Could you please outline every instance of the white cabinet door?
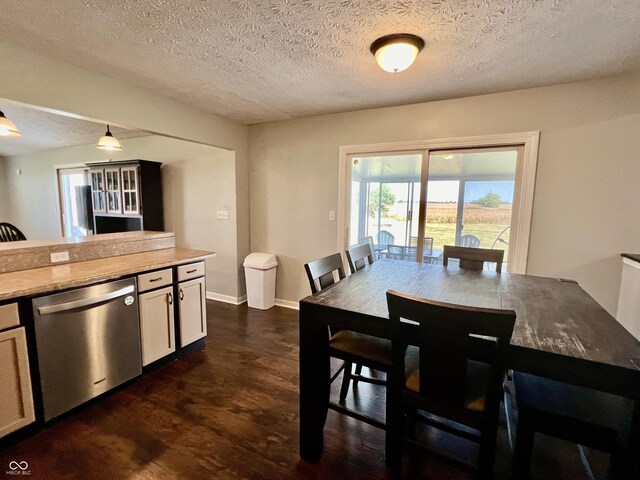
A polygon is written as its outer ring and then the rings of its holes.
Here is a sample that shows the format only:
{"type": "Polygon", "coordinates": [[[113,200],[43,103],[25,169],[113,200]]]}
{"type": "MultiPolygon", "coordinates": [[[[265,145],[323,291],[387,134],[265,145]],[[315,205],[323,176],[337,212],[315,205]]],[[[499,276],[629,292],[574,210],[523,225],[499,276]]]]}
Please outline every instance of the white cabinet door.
{"type": "Polygon", "coordinates": [[[180,346],[182,347],[206,336],[207,332],[206,321],[206,302],[205,279],[204,277],[184,282],[178,284],[179,308],[180,342],[180,346]]]}
{"type": "Polygon", "coordinates": [[[34,409],[26,341],[25,329],[23,327],[13,329],[0,333],[0,438],[35,421],[34,409]]]}
{"type": "Polygon", "coordinates": [[[175,351],[175,333],[173,299],[173,286],[139,295],[140,323],[141,330],[142,358],[143,367],[175,351]]]}

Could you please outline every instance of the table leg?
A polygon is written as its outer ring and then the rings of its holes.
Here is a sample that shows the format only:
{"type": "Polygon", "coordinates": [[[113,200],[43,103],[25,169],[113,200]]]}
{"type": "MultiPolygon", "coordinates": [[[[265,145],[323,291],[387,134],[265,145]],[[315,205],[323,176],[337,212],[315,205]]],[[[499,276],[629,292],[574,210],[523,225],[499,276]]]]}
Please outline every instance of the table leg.
{"type": "Polygon", "coordinates": [[[328,333],[327,326],[323,323],[321,314],[314,305],[301,302],[299,316],[299,340],[300,344],[299,355],[300,409],[300,455],[303,460],[314,463],[321,458],[323,446],[323,430],[327,414],[330,391],[329,379],[330,373],[330,365],[328,345],[328,333]]]}
{"type": "Polygon", "coordinates": [[[609,473],[609,477],[614,480],[631,479],[635,479],[640,478],[640,457],[638,453],[640,452],[640,400],[636,400],[628,429],[624,436],[626,437],[625,445],[622,446],[623,450],[622,455],[615,451],[615,456],[612,460],[611,465],[611,470],[609,473]]]}

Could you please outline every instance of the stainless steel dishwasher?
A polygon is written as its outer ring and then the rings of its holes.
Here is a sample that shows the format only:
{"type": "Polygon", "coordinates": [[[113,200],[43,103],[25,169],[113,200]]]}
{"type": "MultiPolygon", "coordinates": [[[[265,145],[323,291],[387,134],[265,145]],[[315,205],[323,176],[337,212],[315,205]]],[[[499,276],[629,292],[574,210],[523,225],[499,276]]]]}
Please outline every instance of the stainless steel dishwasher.
{"type": "Polygon", "coordinates": [[[142,369],[137,295],[135,279],[125,279],[38,298],[33,300],[34,322],[45,421],[51,419],[96,396],[141,374],[142,369]]]}

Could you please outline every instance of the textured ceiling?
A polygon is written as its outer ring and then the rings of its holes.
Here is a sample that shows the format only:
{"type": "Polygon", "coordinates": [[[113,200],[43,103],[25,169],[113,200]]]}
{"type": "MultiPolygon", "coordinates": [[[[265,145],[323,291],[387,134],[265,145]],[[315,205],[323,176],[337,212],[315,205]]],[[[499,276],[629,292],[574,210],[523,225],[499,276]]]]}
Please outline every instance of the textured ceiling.
{"type": "MultiPolygon", "coordinates": [[[[0,109],[16,126],[23,136],[18,137],[0,137],[0,156],[7,156],[24,154],[46,149],[97,144],[98,140],[106,131],[105,125],[28,108],[0,99],[0,109]]],[[[145,132],[112,127],[111,131],[117,139],[134,138],[149,135],[145,132]]]]}
{"type": "Polygon", "coordinates": [[[580,80],[640,70],[640,1],[634,0],[204,0],[4,0],[0,20],[0,39],[79,66],[131,81],[200,108],[248,123],[462,96],[580,80]],[[375,38],[393,32],[410,32],[424,37],[427,45],[412,68],[394,77],[378,68],[368,48],[375,38]]]}

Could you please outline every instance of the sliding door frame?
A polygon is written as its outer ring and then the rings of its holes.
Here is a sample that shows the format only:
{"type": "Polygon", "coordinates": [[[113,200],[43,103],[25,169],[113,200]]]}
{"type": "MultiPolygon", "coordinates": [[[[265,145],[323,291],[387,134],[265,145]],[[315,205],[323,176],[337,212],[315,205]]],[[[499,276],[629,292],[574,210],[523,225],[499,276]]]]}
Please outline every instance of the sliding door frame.
{"type": "MultiPolygon", "coordinates": [[[[348,248],[349,238],[351,183],[351,160],[354,156],[402,154],[420,152],[422,156],[421,183],[426,187],[421,189],[420,198],[419,232],[424,232],[426,220],[426,210],[427,186],[429,154],[436,151],[493,147],[523,147],[522,158],[517,161],[511,226],[508,271],[515,273],[526,273],[537,164],[538,150],[540,131],[477,136],[442,139],[345,146],[339,146],[338,208],[337,223],[337,247],[339,252],[348,248]]],[[[418,241],[418,258],[422,257],[423,242],[418,241]]]]}

